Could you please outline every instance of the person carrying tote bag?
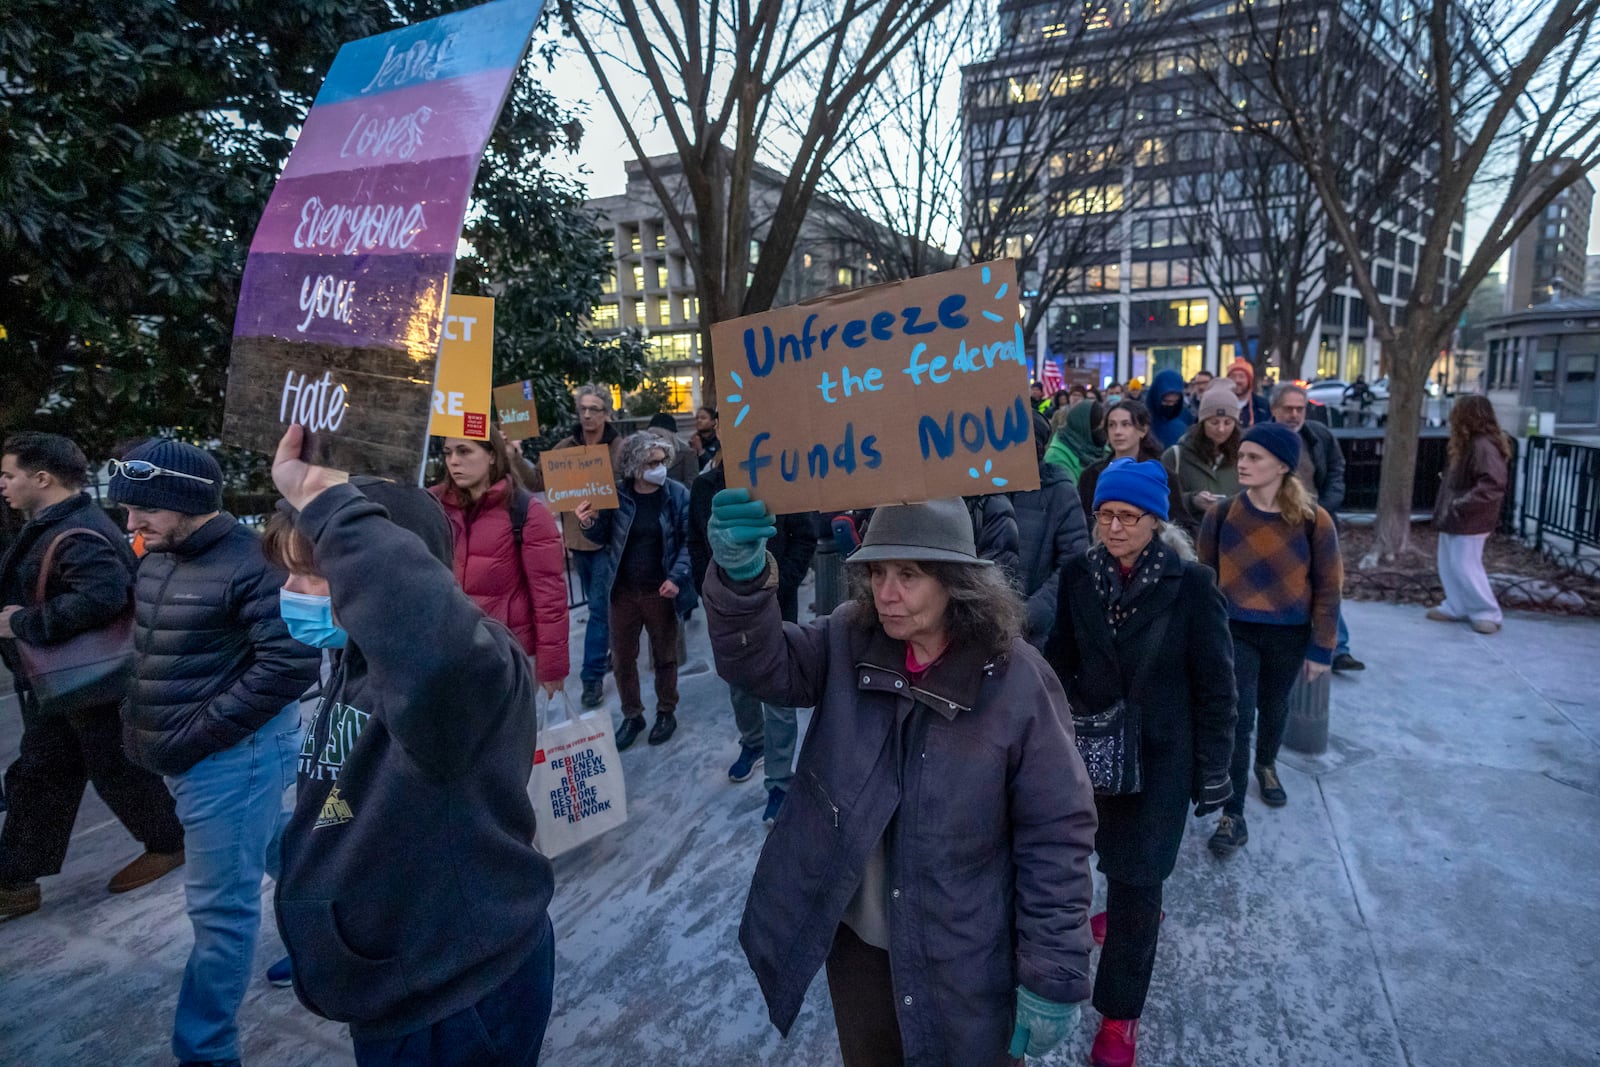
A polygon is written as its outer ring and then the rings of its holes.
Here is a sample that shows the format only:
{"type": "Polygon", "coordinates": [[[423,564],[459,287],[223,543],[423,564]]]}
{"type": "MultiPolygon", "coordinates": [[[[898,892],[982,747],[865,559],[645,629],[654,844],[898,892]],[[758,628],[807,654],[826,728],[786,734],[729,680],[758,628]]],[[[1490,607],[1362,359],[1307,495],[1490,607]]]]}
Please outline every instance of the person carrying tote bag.
{"type": "MultiPolygon", "coordinates": [[[[52,644],[36,644],[17,637],[16,650],[22,673],[42,714],[66,714],[120,701],[126,695],[132,676],[135,655],[133,640],[134,619],[131,596],[124,610],[101,627],[86,630],[52,644]]],[[[76,527],[55,535],[46,551],[36,584],[34,603],[45,603],[48,581],[56,574],[58,551],[69,538],[97,539],[111,547],[111,542],[100,532],[76,527]]]]}
{"type": "Polygon", "coordinates": [[[1128,1067],[1135,1062],[1138,1029],[1153,970],[1161,913],[1163,882],[1173,871],[1192,802],[1198,815],[1219,809],[1232,792],[1229,770],[1235,712],[1232,648],[1225,605],[1209,569],[1197,563],[1187,535],[1169,521],[1169,486],[1161,463],[1123,458],[1110,464],[1097,481],[1094,502],[1095,546],[1063,567],[1056,620],[1045,654],[1072,703],[1077,744],[1096,787],[1095,850],[1107,882],[1106,910],[1090,917],[1091,934],[1104,945],[1095,978],[1093,1004],[1102,1016],[1089,1061],[1096,1067],[1128,1067]]]}

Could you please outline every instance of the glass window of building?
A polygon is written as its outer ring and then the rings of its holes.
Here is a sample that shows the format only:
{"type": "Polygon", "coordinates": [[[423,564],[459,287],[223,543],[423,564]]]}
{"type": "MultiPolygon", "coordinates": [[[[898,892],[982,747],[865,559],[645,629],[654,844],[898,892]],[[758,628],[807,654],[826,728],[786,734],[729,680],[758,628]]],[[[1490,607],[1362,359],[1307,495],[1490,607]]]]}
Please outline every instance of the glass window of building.
{"type": "Polygon", "coordinates": [[[601,283],[601,290],[603,294],[611,294],[616,292],[616,277],[614,273],[608,273],[602,276],[601,283]]]}
{"type": "Polygon", "coordinates": [[[665,250],[667,246],[667,239],[665,231],[656,233],[654,246],[657,251],[665,250]]]}
{"type": "Polygon", "coordinates": [[[602,303],[593,306],[591,316],[591,328],[598,330],[612,330],[620,328],[620,317],[618,304],[612,303],[602,303]]]}
{"type": "Polygon", "coordinates": [[[670,298],[666,297],[660,297],[657,301],[657,314],[658,324],[662,326],[670,325],[672,317],[671,310],[672,307],[670,298]]]}
{"type": "Polygon", "coordinates": [[[645,328],[648,324],[646,318],[646,305],[644,300],[637,299],[632,302],[632,326],[641,329],[645,328]]]}
{"type": "Polygon", "coordinates": [[[655,273],[656,287],[662,289],[668,288],[669,282],[669,273],[667,265],[664,261],[657,261],[655,264],[655,273]]]}
{"type": "Polygon", "coordinates": [[[636,253],[642,251],[642,244],[640,232],[636,227],[629,232],[629,240],[630,250],[636,253]]]}
{"type": "Polygon", "coordinates": [[[642,264],[633,264],[631,268],[633,291],[638,292],[643,291],[645,287],[644,278],[644,269],[642,264]]]}
{"type": "Polygon", "coordinates": [[[696,322],[698,318],[698,298],[694,296],[686,296],[682,298],[682,320],[686,322],[696,322]]]}

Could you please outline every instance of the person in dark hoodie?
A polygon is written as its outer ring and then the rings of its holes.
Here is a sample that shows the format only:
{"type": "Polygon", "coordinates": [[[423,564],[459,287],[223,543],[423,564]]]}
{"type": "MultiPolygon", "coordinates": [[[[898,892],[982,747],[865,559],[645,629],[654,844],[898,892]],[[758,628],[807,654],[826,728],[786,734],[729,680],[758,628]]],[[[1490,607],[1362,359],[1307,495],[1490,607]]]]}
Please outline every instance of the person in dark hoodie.
{"type": "Polygon", "coordinates": [[[1187,429],[1195,420],[1194,415],[1185,405],[1185,385],[1179,371],[1166,369],[1155,374],[1148,395],[1152,433],[1164,449],[1177,444],[1187,429]]]}
{"type": "Polygon", "coordinates": [[[1045,462],[1044,458],[1052,432],[1048,420],[1036,415],[1034,419],[1035,440],[1040,470],[1040,489],[1011,494],[1021,548],[1020,577],[1026,612],[1026,636],[1030,644],[1042,650],[1055,618],[1060,570],[1068,559],[1089,549],[1090,539],[1081,503],[1071,477],[1060,466],[1045,462]]]}
{"type": "Polygon", "coordinates": [[[296,613],[293,633],[301,642],[340,650],[300,758],[296,807],[284,838],[275,908],[300,1001],[319,1016],[347,1023],[360,1067],[506,1067],[536,1064],[553,999],[554,936],[547,909],[553,893],[552,865],[532,845],[536,820],[525,789],[537,741],[533,678],[515,636],[480,610],[453,579],[449,525],[433,499],[420,489],[375,481],[345,484],[343,475],[300,460],[302,429],[293,426],[279,444],[272,475],[289,508],[270,519],[264,547],[291,572],[285,587],[318,610],[296,613]]]}

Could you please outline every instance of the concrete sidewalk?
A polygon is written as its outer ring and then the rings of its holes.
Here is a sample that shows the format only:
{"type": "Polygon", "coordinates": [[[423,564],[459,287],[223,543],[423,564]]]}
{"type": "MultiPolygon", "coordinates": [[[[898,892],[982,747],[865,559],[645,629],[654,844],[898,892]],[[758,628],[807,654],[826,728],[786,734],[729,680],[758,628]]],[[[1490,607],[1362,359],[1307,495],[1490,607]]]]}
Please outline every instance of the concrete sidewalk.
{"type": "MultiPolygon", "coordinates": [[[[1420,609],[1352,602],[1346,614],[1367,673],[1334,679],[1331,752],[1315,760],[1286,753],[1281,765],[1291,804],[1275,812],[1249,800],[1250,845],[1224,865],[1203,847],[1214,817],[1193,824],[1166,892],[1166,919],[1141,1040],[1142,1065],[1399,1065],[1600,1064],[1600,1010],[1593,993],[1600,963],[1600,624],[1515,614],[1496,638],[1423,620],[1420,609]]],[[[825,984],[818,980],[788,1041],[772,1030],[735,938],[741,908],[763,833],[760,778],[735,787],[724,774],[737,749],[725,688],[708,669],[683,676],[679,734],[663,749],[640,745],[622,756],[629,780],[629,824],[556,862],[557,995],[543,1062],[552,1066],[838,1064],[825,984]]],[[[0,1064],[168,1065],[167,1028],[191,937],[175,877],[119,898],[106,895],[102,884],[137,848],[91,791],[65,871],[45,884],[45,910],[0,927],[0,1064]]],[[[241,1019],[246,1063],[256,1067],[352,1063],[344,1028],[314,1018],[259,976],[281,951],[269,918],[241,1019]]],[[[1042,1063],[1083,1064],[1098,1018],[1088,1009],[1077,1037],[1042,1063]]],[[[10,762],[20,732],[13,699],[0,706],[0,761],[10,762]]],[[[693,623],[689,670],[708,662],[703,617],[693,623]]]]}

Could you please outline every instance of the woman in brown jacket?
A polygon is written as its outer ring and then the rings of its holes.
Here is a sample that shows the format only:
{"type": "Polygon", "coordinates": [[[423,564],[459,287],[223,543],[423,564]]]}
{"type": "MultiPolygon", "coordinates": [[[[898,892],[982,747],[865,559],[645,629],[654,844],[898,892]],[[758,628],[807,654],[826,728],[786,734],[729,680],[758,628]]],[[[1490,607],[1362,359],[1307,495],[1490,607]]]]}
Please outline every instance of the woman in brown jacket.
{"type": "Polygon", "coordinates": [[[1443,602],[1427,611],[1428,619],[1444,622],[1467,622],[1480,634],[1496,634],[1501,628],[1502,613],[1485,572],[1481,556],[1488,537],[1497,527],[1507,485],[1507,462],[1511,450],[1488,399],[1480,394],[1459,398],[1451,413],[1447,465],[1436,504],[1434,524],[1438,532],[1437,567],[1445,595],[1443,602]]]}

